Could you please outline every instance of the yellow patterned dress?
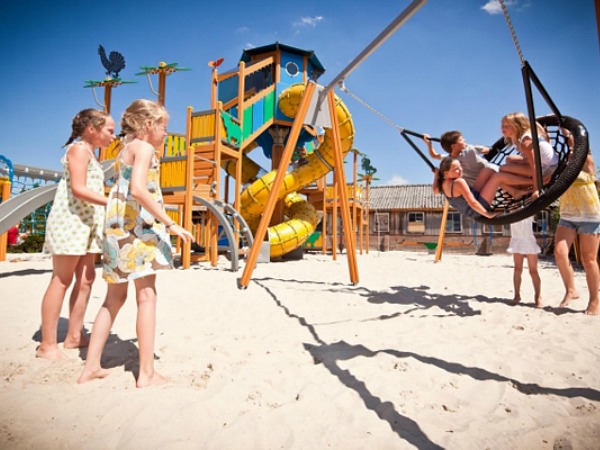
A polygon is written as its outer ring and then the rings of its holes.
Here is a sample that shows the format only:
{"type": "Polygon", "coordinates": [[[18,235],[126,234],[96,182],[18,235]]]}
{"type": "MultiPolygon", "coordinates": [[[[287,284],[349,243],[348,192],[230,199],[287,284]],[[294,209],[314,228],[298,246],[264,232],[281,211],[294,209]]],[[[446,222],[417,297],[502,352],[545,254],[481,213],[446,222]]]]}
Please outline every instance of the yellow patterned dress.
{"type": "MultiPolygon", "coordinates": [[[[164,225],[158,221],[131,196],[130,186],[132,167],[119,160],[116,164],[117,174],[117,179],[110,191],[106,214],[103,248],[104,253],[103,276],[107,283],[122,283],[153,274],[158,270],[168,270],[173,268],[173,258],[170,237],[164,225]]],[[[159,166],[158,160],[154,157],[152,165],[148,172],[146,186],[148,190],[160,205],[164,205],[160,187],[159,166]]]]}

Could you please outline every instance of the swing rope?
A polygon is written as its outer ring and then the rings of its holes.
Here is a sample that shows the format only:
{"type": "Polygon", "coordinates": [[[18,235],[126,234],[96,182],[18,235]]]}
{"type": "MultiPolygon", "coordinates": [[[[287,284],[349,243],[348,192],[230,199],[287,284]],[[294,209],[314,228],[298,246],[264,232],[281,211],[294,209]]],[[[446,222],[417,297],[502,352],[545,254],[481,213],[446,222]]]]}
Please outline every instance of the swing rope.
{"type": "MultiPolygon", "coordinates": [[[[435,167],[432,163],[409,137],[408,134],[423,139],[425,135],[424,134],[409,130],[400,126],[383,114],[360,98],[349,90],[347,89],[343,80],[338,83],[339,88],[357,102],[370,111],[379,117],[385,122],[397,130],[409,144],[419,155],[428,166],[434,171],[435,167]]],[[[441,142],[439,138],[429,137],[431,141],[441,142]]]]}
{"type": "Polygon", "coordinates": [[[501,6],[505,19],[510,31],[511,35],[522,65],[525,65],[525,60],[515,31],[510,18],[508,12],[507,8],[503,0],[498,0],[501,6]]]}

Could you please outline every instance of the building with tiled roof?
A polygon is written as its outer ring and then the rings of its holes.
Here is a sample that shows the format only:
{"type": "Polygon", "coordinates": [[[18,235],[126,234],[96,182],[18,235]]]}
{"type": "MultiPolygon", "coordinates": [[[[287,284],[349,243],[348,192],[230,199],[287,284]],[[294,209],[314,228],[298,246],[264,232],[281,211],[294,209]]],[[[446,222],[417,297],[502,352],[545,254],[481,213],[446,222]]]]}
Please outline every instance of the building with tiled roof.
{"type": "MultiPolygon", "coordinates": [[[[430,183],[417,185],[371,186],[369,194],[369,219],[370,247],[382,250],[415,249],[434,248],[439,238],[445,200],[443,196],[434,194],[430,183]]],[[[510,225],[487,225],[476,222],[450,207],[446,223],[444,242],[444,251],[448,249],[469,252],[481,252],[484,246],[488,252],[505,252],[510,239],[510,225]]],[[[549,234],[549,216],[548,211],[540,211],[535,218],[536,234],[543,249],[552,238],[549,234]]]]}

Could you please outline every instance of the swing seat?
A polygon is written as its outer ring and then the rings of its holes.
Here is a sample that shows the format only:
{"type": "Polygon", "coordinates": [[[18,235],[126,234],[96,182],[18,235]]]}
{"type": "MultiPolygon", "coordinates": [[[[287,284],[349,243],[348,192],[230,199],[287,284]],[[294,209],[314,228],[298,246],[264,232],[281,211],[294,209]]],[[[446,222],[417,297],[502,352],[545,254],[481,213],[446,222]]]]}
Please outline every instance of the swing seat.
{"type": "MultiPolygon", "coordinates": [[[[522,220],[549,206],[564,193],[577,177],[583,167],[589,152],[589,142],[587,130],[583,124],[575,118],[564,116],[560,118],[555,115],[547,115],[536,119],[548,133],[552,146],[559,159],[558,165],[548,182],[540,190],[540,195],[535,200],[529,194],[521,198],[516,199],[499,189],[493,202],[494,211],[501,211],[493,218],[480,217],[475,220],[481,223],[496,225],[508,224],[522,220]],[[574,146],[569,158],[570,149],[563,129],[568,131],[574,136],[574,146]]],[[[499,139],[493,146],[488,159],[493,163],[499,165],[503,164],[507,156],[513,152],[513,147],[502,147],[503,140],[499,139]]]]}

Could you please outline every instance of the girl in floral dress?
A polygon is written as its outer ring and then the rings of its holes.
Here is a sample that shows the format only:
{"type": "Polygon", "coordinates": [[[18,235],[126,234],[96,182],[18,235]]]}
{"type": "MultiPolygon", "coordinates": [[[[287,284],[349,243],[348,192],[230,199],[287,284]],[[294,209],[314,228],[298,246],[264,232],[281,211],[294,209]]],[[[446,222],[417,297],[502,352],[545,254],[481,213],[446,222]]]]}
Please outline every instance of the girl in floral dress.
{"type": "Polygon", "coordinates": [[[68,359],[67,355],[59,349],[57,335],[58,321],[66,292],[75,277],[75,282],[70,299],[69,327],[63,344],[64,348],[72,349],[87,346],[88,338],[82,333],[83,321],[95,275],[95,255],[101,253],[104,206],[107,201],[104,195],[104,176],[103,171],[93,151],[98,147],[107,147],[114,138],[115,123],[111,117],[103,112],[95,109],[86,109],[79,112],[72,121],[72,134],[65,145],[67,149],[62,159],[64,174],[58,185],[52,208],[47,221],[44,252],[52,255],[53,271],[51,280],[42,301],[41,312],[41,343],[36,352],[36,357],[53,360],[68,359]]]}
{"type": "Polygon", "coordinates": [[[157,150],[163,147],[169,115],[163,107],[154,102],[146,100],[136,100],[126,109],[121,122],[122,132],[126,133],[125,146],[117,159],[117,179],[110,191],[106,214],[104,244],[104,277],[108,284],[107,296],[95,320],[86,362],[78,382],[82,383],[97,378],[103,378],[110,373],[100,366],[101,355],[116,316],[126,299],[129,280],[135,283],[138,310],[136,327],[139,349],[139,370],[136,387],[144,387],[163,383],[167,380],[154,370],[154,355],[156,300],[156,271],[173,268],[173,259],[169,231],[186,241],[192,240],[192,234],[171,220],[164,209],[159,180],[159,164],[157,150]]]}

